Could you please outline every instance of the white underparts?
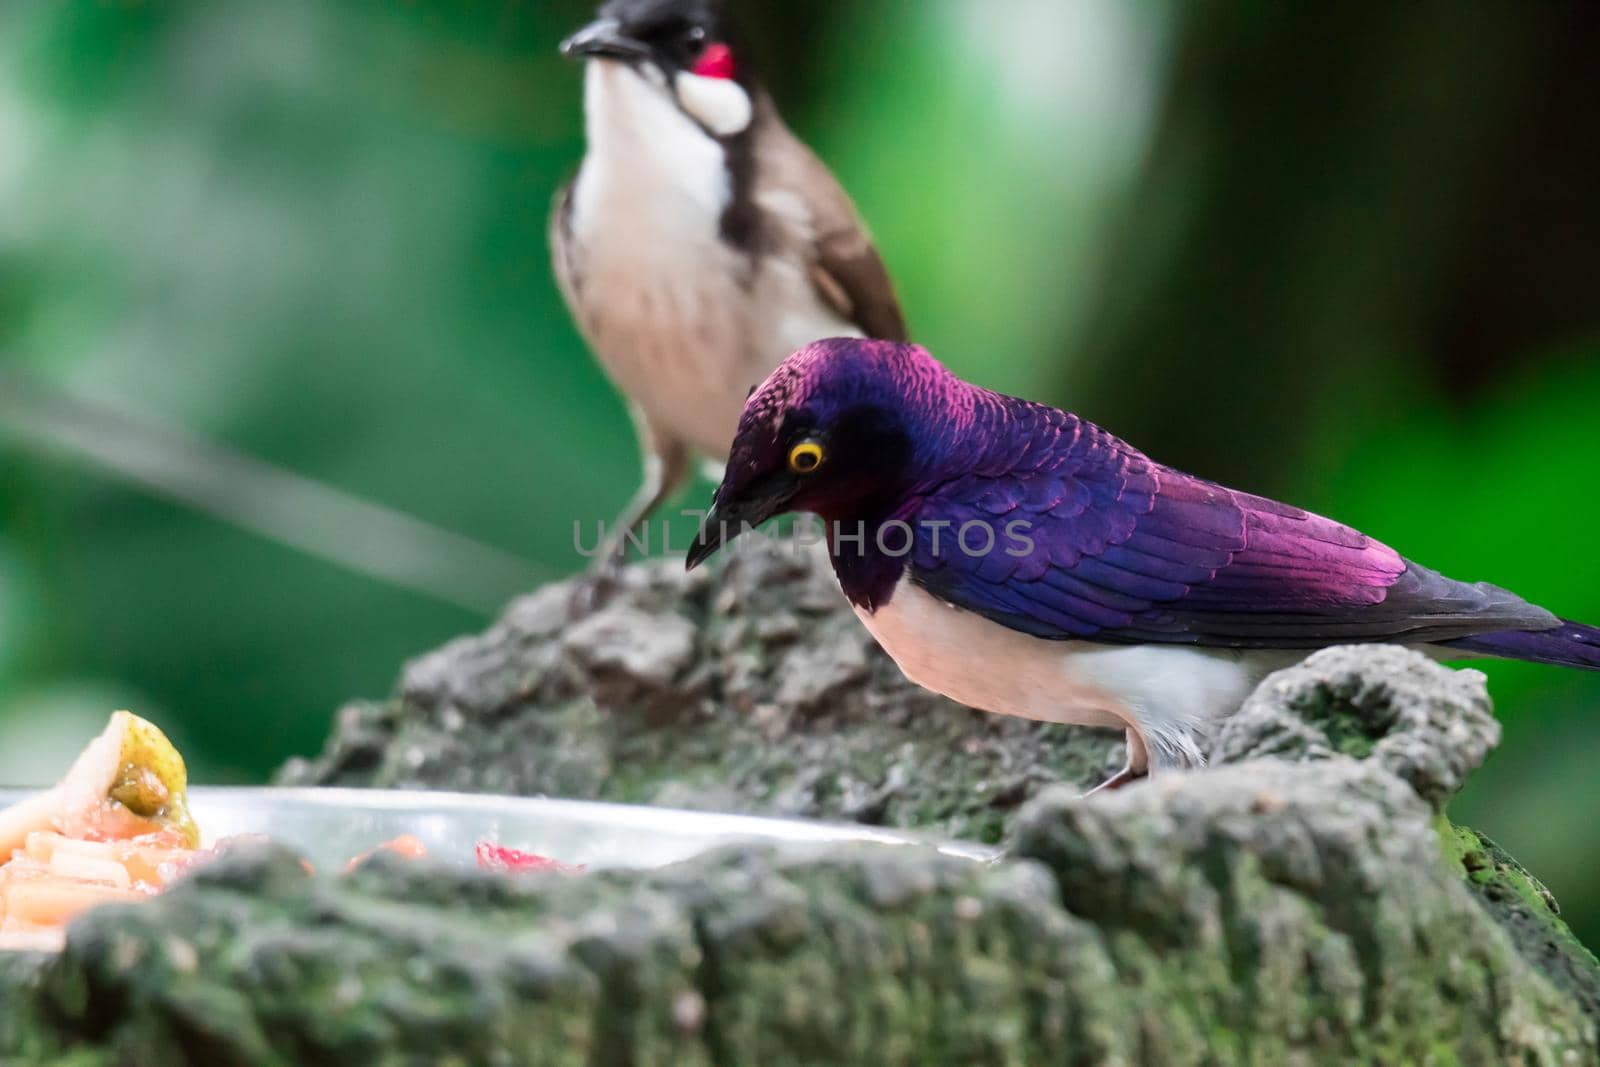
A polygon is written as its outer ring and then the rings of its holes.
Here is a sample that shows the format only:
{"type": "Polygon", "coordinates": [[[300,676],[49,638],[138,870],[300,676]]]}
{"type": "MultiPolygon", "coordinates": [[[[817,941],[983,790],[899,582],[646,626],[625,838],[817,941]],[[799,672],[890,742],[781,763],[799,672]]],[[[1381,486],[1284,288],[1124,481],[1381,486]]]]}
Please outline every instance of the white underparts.
{"type": "MultiPolygon", "coordinates": [[[[854,331],[817,297],[803,254],[809,243],[810,214],[795,196],[791,216],[762,211],[785,236],[756,259],[722,238],[722,220],[733,194],[723,145],[680,108],[678,98],[653,76],[654,66],[636,68],[609,60],[590,60],[586,73],[585,101],[588,150],[572,193],[568,258],[581,283],[573,304],[580,326],[603,368],[661,437],[683,442],[718,460],[726,456],[747,392],[794,350],[816,339],[854,331]]],[[[723,98],[723,110],[737,110],[723,98]]]]}
{"type": "MultiPolygon", "coordinates": [[[[618,214],[624,222],[647,223],[652,237],[695,236],[714,229],[732,193],[722,147],[677,107],[671,94],[634,68],[614,61],[590,60],[585,73],[585,99],[587,154],[574,191],[572,224],[580,239],[598,227],[615,228],[618,214]],[[668,225],[680,233],[656,234],[657,230],[668,225]]],[[[632,233],[637,246],[642,232],[632,233]]]]}
{"type": "MultiPolygon", "coordinates": [[[[1149,645],[1120,646],[1036,638],[944,602],[903,577],[887,603],[874,612],[855,609],[863,623],[911,681],[968,706],[995,713],[1066,724],[1118,727],[1130,729],[1146,751],[1151,771],[1204,762],[1199,742],[1214,721],[1236,710],[1265,674],[1298,658],[1292,654],[1149,645]]],[[[1134,769],[1143,770],[1137,744],[1130,749],[1134,769]]]]}

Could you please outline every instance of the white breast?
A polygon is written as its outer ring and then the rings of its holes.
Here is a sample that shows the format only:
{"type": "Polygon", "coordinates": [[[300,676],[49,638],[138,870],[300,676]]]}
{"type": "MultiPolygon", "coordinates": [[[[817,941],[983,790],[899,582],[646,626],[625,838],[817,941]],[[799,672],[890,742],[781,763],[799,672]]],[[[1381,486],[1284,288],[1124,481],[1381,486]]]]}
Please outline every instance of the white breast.
{"type": "Polygon", "coordinates": [[[614,62],[590,61],[584,89],[588,151],[574,187],[570,219],[574,266],[583,283],[574,303],[579,324],[609,376],[659,427],[717,458],[725,457],[748,391],[795,349],[818,338],[856,332],[818,300],[799,257],[763,256],[758,271],[749,257],[720,239],[721,220],[732,194],[722,146],[679,110],[666,87],[638,70],[614,62]]]}
{"type": "Polygon", "coordinates": [[[986,711],[1058,723],[1131,728],[1144,743],[1152,769],[1203,762],[1196,738],[1212,721],[1237,709],[1265,674],[1296,659],[1293,654],[1244,652],[1155,645],[1119,646],[1035,638],[939,600],[903,577],[887,603],[874,612],[855,608],[863,623],[910,680],[961,703],[986,711]]]}
{"type": "Polygon", "coordinates": [[[588,151],[574,193],[572,225],[579,240],[600,240],[624,230],[620,223],[648,223],[654,236],[697,239],[719,219],[731,193],[721,146],[679,110],[654,67],[635,68],[618,62],[598,60],[588,62],[585,74],[585,128],[588,151]],[[647,187],[651,196],[633,195],[647,187]]]}

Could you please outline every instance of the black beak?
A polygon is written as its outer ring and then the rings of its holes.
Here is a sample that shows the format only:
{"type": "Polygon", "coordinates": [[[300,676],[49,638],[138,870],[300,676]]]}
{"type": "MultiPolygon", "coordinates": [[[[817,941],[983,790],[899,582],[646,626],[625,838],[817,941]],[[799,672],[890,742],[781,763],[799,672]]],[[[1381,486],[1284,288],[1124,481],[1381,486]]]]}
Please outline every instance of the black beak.
{"type": "Polygon", "coordinates": [[[784,472],[752,487],[736,499],[726,498],[725,487],[719,489],[711,510],[704,519],[697,536],[686,557],[686,570],[692,570],[748,529],[752,529],[767,519],[784,511],[798,487],[795,477],[784,472]]]}
{"type": "Polygon", "coordinates": [[[594,57],[627,60],[637,60],[649,58],[652,53],[647,45],[623,33],[619,22],[612,18],[600,18],[565,39],[560,46],[561,54],[568,57],[594,57]]]}

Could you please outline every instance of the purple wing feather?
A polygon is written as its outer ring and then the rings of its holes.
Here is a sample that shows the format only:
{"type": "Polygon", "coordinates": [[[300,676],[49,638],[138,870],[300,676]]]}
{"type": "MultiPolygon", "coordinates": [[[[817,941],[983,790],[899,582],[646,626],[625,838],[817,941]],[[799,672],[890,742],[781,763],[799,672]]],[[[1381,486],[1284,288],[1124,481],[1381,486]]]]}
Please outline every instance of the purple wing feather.
{"type": "Polygon", "coordinates": [[[1494,586],[1460,584],[1407,561],[1390,548],[1342,524],[1284,504],[1237,491],[1164,467],[1097,427],[1053,408],[998,397],[986,411],[980,453],[970,457],[972,473],[925,492],[917,513],[919,534],[911,563],[912,578],[937,596],[1035,636],[1118,642],[1167,642],[1229,647],[1313,647],[1333,641],[1394,640],[1436,642],[1513,629],[1543,629],[1557,624],[1554,616],[1494,586]],[[981,554],[982,536],[961,543],[953,533],[970,521],[987,522],[997,532],[993,549],[981,554]],[[924,524],[941,519],[951,524],[935,551],[924,524]],[[1014,522],[1023,522],[1031,547],[1004,535],[1014,522]]]}

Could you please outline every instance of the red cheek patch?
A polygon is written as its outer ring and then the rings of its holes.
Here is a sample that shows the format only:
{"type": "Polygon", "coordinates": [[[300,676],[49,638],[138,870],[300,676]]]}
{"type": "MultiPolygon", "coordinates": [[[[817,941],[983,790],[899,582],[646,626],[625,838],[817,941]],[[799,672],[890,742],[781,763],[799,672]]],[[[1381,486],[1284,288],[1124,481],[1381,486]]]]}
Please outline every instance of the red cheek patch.
{"type": "Polygon", "coordinates": [[[706,46],[692,70],[693,74],[704,77],[723,79],[732,79],[735,75],[735,65],[732,52],[728,45],[719,42],[715,42],[706,46]]]}

